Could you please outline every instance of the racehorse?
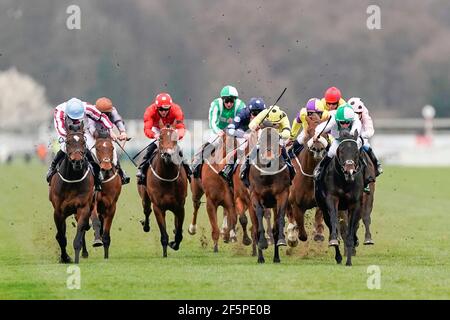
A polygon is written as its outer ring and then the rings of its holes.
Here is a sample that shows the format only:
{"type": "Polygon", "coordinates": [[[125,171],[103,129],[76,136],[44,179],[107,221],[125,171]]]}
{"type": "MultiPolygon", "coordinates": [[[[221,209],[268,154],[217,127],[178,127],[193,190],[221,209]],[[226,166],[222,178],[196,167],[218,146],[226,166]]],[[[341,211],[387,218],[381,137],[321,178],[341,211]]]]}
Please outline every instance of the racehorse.
{"type": "Polygon", "coordinates": [[[264,229],[263,221],[264,209],[268,208],[272,208],[274,213],[274,224],[273,228],[274,244],[274,256],[273,260],[276,264],[280,262],[279,253],[279,246],[285,246],[286,242],[284,236],[284,218],[288,203],[290,180],[289,172],[286,164],[281,156],[281,147],[279,141],[280,137],[278,131],[271,127],[267,127],[261,130],[258,142],[258,146],[252,150],[250,158],[249,178],[250,184],[250,197],[254,211],[251,215],[254,237],[258,242],[258,263],[265,263],[262,250],[267,249],[268,245],[264,229]]]}
{"type": "MultiPolygon", "coordinates": [[[[66,250],[67,241],[66,236],[66,218],[74,213],[77,224],[77,231],[73,244],[75,252],[75,263],[79,263],[80,250],[82,249],[84,241],[85,233],[89,228],[89,218],[94,205],[94,177],[85,155],[86,153],[86,143],[84,135],[84,126],[82,122],[80,125],[70,124],[68,130],[65,140],[66,148],[66,153],[65,157],[60,164],[57,170],[57,174],[53,175],[49,190],[49,197],[54,209],[54,219],[57,230],[56,238],[61,250],[60,262],[65,263],[70,263],[71,259],[66,250]]],[[[85,247],[83,251],[83,256],[85,256],[85,247]]]]}
{"type": "Polygon", "coordinates": [[[304,144],[307,145],[294,160],[293,163],[297,173],[294,178],[290,189],[289,200],[291,209],[287,211],[289,223],[287,229],[287,238],[289,246],[294,247],[298,244],[298,240],[307,241],[307,234],[304,225],[304,216],[306,211],[316,207],[315,222],[315,232],[314,241],[324,241],[323,230],[323,215],[321,209],[317,207],[314,191],[314,181],[313,170],[325,154],[328,143],[325,137],[321,136],[319,140],[315,141],[311,139],[315,133],[315,129],[321,121],[317,114],[312,117],[307,116],[306,120],[308,124],[304,141],[304,144]]]}
{"type": "Polygon", "coordinates": [[[193,215],[193,219],[188,231],[192,235],[196,233],[196,223],[198,211],[201,204],[201,198],[205,193],[206,201],[207,211],[212,230],[211,232],[214,245],[213,251],[218,253],[218,241],[220,233],[217,221],[217,210],[219,206],[223,206],[224,214],[227,220],[226,227],[223,236],[226,243],[232,238],[236,237],[232,229],[230,235],[230,226],[234,226],[237,219],[233,198],[233,194],[231,188],[223,178],[219,176],[219,172],[222,170],[226,163],[227,147],[227,143],[235,143],[234,137],[223,135],[221,138],[220,144],[214,151],[212,155],[207,155],[201,169],[201,175],[199,179],[192,179],[191,188],[192,197],[194,209],[193,215]]]}
{"type": "Polygon", "coordinates": [[[160,120],[160,134],[158,140],[158,148],[151,159],[146,175],[146,185],[138,185],[138,191],[141,197],[145,217],[144,230],[146,232],[150,231],[149,220],[152,205],[161,235],[161,242],[163,249],[163,257],[167,257],[167,246],[169,246],[174,250],[178,250],[183,237],[182,230],[185,213],[185,201],[187,194],[187,174],[181,162],[179,147],[177,143],[178,139],[176,128],[173,124],[165,126],[160,120]],[[173,211],[175,218],[175,240],[170,242],[166,227],[165,215],[167,210],[173,211]]]}
{"type": "MultiPolygon", "coordinates": [[[[347,132],[343,131],[340,136],[340,143],[337,149],[335,157],[324,170],[323,179],[315,183],[315,190],[316,200],[323,213],[326,224],[330,231],[329,246],[335,246],[335,259],[338,264],[343,260],[339,248],[339,242],[337,238],[339,225],[338,222],[338,210],[347,210],[349,223],[348,228],[343,236],[347,253],[353,252],[357,241],[356,234],[357,228],[361,215],[362,194],[364,185],[363,166],[357,141],[358,137],[357,131],[352,135],[347,132]]],[[[352,266],[351,258],[352,254],[347,254],[346,266],[352,266]]]]}
{"type": "Polygon", "coordinates": [[[104,248],[104,258],[109,259],[109,248],[111,240],[110,235],[110,231],[112,223],[116,210],[116,204],[121,192],[122,184],[120,176],[117,169],[113,164],[114,150],[112,139],[107,131],[98,131],[95,144],[95,153],[104,177],[102,184],[102,191],[95,194],[95,206],[91,216],[93,228],[95,233],[95,237],[97,241],[94,241],[94,246],[103,244],[104,248]]]}

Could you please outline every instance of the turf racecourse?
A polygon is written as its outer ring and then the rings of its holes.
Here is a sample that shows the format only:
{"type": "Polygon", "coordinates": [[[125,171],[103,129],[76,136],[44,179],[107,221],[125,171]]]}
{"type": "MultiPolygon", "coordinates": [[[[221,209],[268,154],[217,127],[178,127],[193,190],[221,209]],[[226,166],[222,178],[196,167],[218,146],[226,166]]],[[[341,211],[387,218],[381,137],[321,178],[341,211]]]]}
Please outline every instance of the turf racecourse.
{"type": "MultiPolygon", "coordinates": [[[[286,248],[281,249],[281,264],[272,263],[273,248],[265,251],[266,263],[258,266],[255,257],[250,256],[251,248],[242,246],[240,230],[239,242],[234,244],[219,243],[219,253],[213,254],[209,222],[203,205],[199,214],[198,235],[190,236],[186,231],[193,213],[190,197],[187,202],[184,238],[178,253],[168,248],[168,258],[163,259],[157,224],[152,214],[150,233],[143,233],[140,221],[143,217],[140,200],[136,190],[135,179],[123,189],[111,234],[110,260],[104,261],[102,248],[91,248],[93,234],[90,230],[87,236],[90,257],[81,261],[81,290],[69,290],[66,285],[68,265],[58,264],[59,250],[56,240],[51,204],[48,200],[48,189],[44,180],[45,166],[35,163],[26,165],[20,161],[12,165],[0,165],[0,299],[450,299],[450,246],[449,242],[450,168],[409,168],[387,167],[383,176],[379,179],[372,222],[375,245],[370,247],[360,246],[351,267],[339,266],[334,263],[334,250],[309,240],[288,253],[286,248]],[[375,264],[381,269],[381,288],[372,290],[367,288],[367,267],[375,264]]],[[[73,257],[74,218],[67,219],[69,256],[73,257]]],[[[168,223],[171,239],[173,219],[169,213],[168,223]]],[[[310,232],[312,219],[309,213],[308,222],[310,232]]],[[[135,172],[131,167],[127,167],[130,176],[135,172]]],[[[362,226],[359,231],[361,239],[363,230],[362,226]]]]}

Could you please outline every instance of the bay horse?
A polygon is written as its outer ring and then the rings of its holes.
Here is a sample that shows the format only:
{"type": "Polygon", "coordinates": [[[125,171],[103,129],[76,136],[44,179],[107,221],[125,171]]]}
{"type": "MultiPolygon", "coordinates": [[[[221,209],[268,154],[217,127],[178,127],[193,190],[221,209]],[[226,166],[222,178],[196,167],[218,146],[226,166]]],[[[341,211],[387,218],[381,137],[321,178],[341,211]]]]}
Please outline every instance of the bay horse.
{"type": "MultiPolygon", "coordinates": [[[[356,234],[357,228],[361,215],[362,194],[364,185],[363,166],[357,140],[359,135],[357,131],[352,135],[344,130],[339,137],[340,143],[336,151],[336,155],[325,169],[322,180],[315,183],[315,190],[316,200],[323,213],[325,222],[330,232],[329,246],[335,247],[335,260],[339,265],[342,261],[342,257],[339,249],[338,232],[339,227],[338,218],[338,210],[347,210],[349,223],[345,235],[341,235],[343,236],[347,253],[353,252],[357,241],[356,234]]],[[[351,258],[352,254],[347,254],[346,266],[352,266],[351,258]]]]}
{"type": "Polygon", "coordinates": [[[225,242],[229,242],[231,238],[235,239],[235,235],[232,230],[230,235],[230,226],[236,225],[237,216],[236,216],[232,190],[228,184],[219,174],[226,164],[227,148],[227,144],[235,143],[234,137],[223,135],[219,145],[211,155],[207,155],[202,166],[200,178],[196,178],[192,179],[191,186],[192,199],[194,208],[193,217],[191,224],[188,231],[192,235],[196,233],[197,214],[201,204],[201,198],[205,193],[207,211],[211,227],[211,233],[214,245],[213,251],[218,253],[218,242],[220,234],[217,219],[217,208],[222,205],[224,212],[224,219],[227,219],[226,227],[223,236],[225,242]]]}
{"type": "Polygon", "coordinates": [[[306,118],[308,125],[303,143],[305,146],[298,156],[294,158],[293,164],[298,174],[296,174],[291,185],[289,197],[290,207],[287,214],[289,223],[287,229],[287,238],[289,246],[294,247],[298,245],[298,240],[307,241],[307,235],[304,224],[304,220],[305,212],[310,209],[316,208],[315,219],[315,230],[314,241],[324,241],[323,231],[324,227],[323,222],[323,215],[321,209],[317,207],[317,204],[315,199],[313,170],[324,156],[326,152],[326,148],[328,143],[324,135],[317,141],[311,140],[314,136],[316,126],[322,122],[318,115],[314,114],[312,117],[308,116],[306,118]]]}
{"type": "Polygon", "coordinates": [[[179,147],[177,143],[178,139],[177,131],[174,125],[164,125],[160,120],[160,134],[158,140],[158,147],[150,161],[146,174],[146,185],[138,185],[138,191],[141,198],[145,217],[144,232],[150,232],[149,217],[152,211],[151,207],[152,205],[161,235],[160,239],[163,250],[163,257],[167,257],[167,246],[177,251],[183,238],[182,231],[185,214],[185,201],[187,194],[187,174],[181,161],[179,147]],[[166,226],[165,215],[168,210],[174,213],[175,235],[175,240],[169,242],[169,236],[166,230],[166,226]]]}
{"type": "Polygon", "coordinates": [[[84,123],[77,125],[70,123],[65,140],[66,148],[66,155],[60,164],[57,169],[57,173],[52,177],[49,189],[49,197],[54,209],[54,220],[57,230],[56,238],[61,250],[60,263],[71,263],[71,259],[66,250],[67,241],[66,234],[66,218],[74,213],[77,224],[77,229],[73,244],[75,252],[75,263],[79,264],[80,251],[84,246],[83,255],[85,257],[85,250],[84,241],[85,233],[89,228],[89,218],[94,205],[94,178],[92,170],[86,158],[86,143],[84,135],[84,123]]]}
{"type": "Polygon", "coordinates": [[[122,186],[121,178],[118,173],[118,169],[113,165],[114,149],[113,142],[108,132],[103,130],[99,130],[96,135],[95,150],[95,155],[97,159],[104,178],[102,185],[102,191],[96,193],[95,198],[95,206],[91,216],[92,224],[95,234],[94,246],[99,246],[103,245],[104,249],[104,258],[109,259],[109,247],[111,242],[110,231],[113,219],[116,212],[116,205],[121,192],[122,186]]]}
{"type": "Polygon", "coordinates": [[[286,164],[281,156],[281,147],[279,141],[280,137],[278,132],[275,128],[267,127],[261,130],[258,142],[258,146],[252,150],[250,158],[249,178],[250,184],[250,196],[255,213],[250,212],[253,226],[254,238],[258,239],[258,263],[264,263],[263,250],[269,248],[265,234],[263,222],[264,209],[272,208],[274,213],[274,224],[273,228],[274,244],[274,255],[273,262],[280,263],[279,252],[279,246],[287,246],[284,235],[285,213],[288,205],[288,201],[290,182],[290,175],[286,164]],[[256,162],[254,159],[256,155],[256,162]]]}

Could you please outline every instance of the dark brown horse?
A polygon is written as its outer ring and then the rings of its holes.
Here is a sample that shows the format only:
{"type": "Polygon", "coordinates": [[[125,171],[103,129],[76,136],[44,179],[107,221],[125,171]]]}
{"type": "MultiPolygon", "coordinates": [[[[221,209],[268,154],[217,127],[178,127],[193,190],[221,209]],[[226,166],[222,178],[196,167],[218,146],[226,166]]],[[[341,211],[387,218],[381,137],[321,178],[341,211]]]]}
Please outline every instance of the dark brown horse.
{"type": "Polygon", "coordinates": [[[49,197],[54,209],[54,219],[57,230],[56,238],[61,250],[60,262],[65,263],[70,263],[71,259],[66,250],[67,241],[66,236],[66,218],[74,213],[77,224],[77,231],[73,244],[75,252],[75,263],[79,263],[80,250],[83,246],[85,233],[89,228],[89,218],[94,205],[94,178],[91,169],[85,156],[86,152],[86,143],[84,135],[84,127],[82,122],[80,125],[70,125],[65,139],[66,149],[66,155],[57,169],[57,174],[53,175],[49,190],[49,197]]]}
{"type": "Polygon", "coordinates": [[[316,207],[315,220],[315,232],[314,241],[324,241],[323,231],[324,229],[322,211],[317,206],[315,199],[313,170],[326,153],[326,148],[328,143],[323,135],[320,140],[314,142],[310,139],[314,136],[316,127],[321,122],[319,117],[316,114],[314,118],[306,117],[308,125],[303,143],[306,146],[294,160],[293,163],[297,173],[294,178],[290,190],[289,200],[292,210],[288,210],[288,219],[289,223],[287,229],[287,238],[289,246],[294,247],[298,244],[298,240],[307,241],[307,235],[304,224],[304,216],[306,211],[316,207]]]}
{"type": "Polygon", "coordinates": [[[100,131],[97,136],[95,145],[96,157],[99,163],[104,179],[102,183],[102,191],[96,193],[94,210],[91,217],[96,241],[94,241],[94,246],[103,244],[104,248],[104,258],[109,259],[109,248],[111,240],[110,235],[110,231],[112,223],[116,210],[116,204],[121,192],[122,184],[118,169],[113,165],[114,149],[113,142],[108,132],[104,131],[100,131]]]}
{"type": "Polygon", "coordinates": [[[182,164],[179,151],[177,131],[174,126],[165,126],[160,122],[160,133],[158,141],[158,148],[150,162],[146,175],[146,185],[138,185],[138,191],[141,197],[145,216],[144,229],[145,232],[150,231],[149,220],[152,204],[161,235],[161,242],[163,249],[163,257],[167,257],[167,246],[169,246],[174,250],[178,250],[183,237],[182,230],[185,213],[185,201],[187,194],[187,174],[182,164]],[[173,212],[175,216],[175,240],[170,242],[166,227],[165,215],[168,210],[173,212]]]}
{"type": "Polygon", "coordinates": [[[273,260],[276,264],[280,262],[279,253],[279,246],[285,246],[286,242],[284,236],[284,220],[288,202],[290,179],[288,168],[281,156],[281,147],[279,141],[280,137],[277,130],[269,127],[262,130],[260,138],[258,140],[258,148],[253,150],[250,157],[250,169],[249,174],[250,188],[250,196],[255,214],[251,214],[254,236],[258,241],[258,263],[265,263],[262,250],[267,249],[268,245],[263,224],[264,209],[268,208],[272,208],[274,213],[274,224],[273,228],[274,244],[274,256],[273,260]]]}
{"type": "Polygon", "coordinates": [[[191,187],[192,197],[194,207],[193,218],[192,222],[189,228],[189,234],[196,234],[196,223],[198,211],[201,203],[200,200],[204,193],[206,196],[206,200],[207,211],[212,230],[211,232],[214,245],[213,251],[218,253],[218,242],[220,234],[217,219],[217,208],[222,205],[227,221],[227,226],[223,236],[226,242],[230,241],[230,237],[235,238],[233,232],[230,233],[230,227],[236,224],[237,217],[235,211],[232,190],[226,181],[219,176],[219,172],[224,168],[226,161],[227,150],[226,146],[231,138],[234,144],[234,138],[226,135],[221,137],[221,142],[210,157],[209,154],[204,160],[205,163],[202,166],[200,178],[192,179],[191,187]]]}

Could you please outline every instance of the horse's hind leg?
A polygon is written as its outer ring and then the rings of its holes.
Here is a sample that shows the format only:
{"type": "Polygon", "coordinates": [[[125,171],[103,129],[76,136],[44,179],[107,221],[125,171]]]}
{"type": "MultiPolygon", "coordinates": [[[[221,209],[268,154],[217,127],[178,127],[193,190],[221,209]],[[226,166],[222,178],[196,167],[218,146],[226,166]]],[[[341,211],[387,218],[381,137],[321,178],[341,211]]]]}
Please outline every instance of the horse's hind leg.
{"type": "Polygon", "coordinates": [[[251,228],[252,240],[252,256],[256,256],[257,254],[256,246],[257,242],[257,226],[258,222],[255,210],[254,210],[253,206],[249,206],[249,211],[250,217],[252,224],[251,228]]]}
{"type": "Polygon", "coordinates": [[[156,219],[160,230],[161,238],[160,237],[161,244],[163,248],[163,257],[167,257],[167,248],[169,241],[169,237],[166,230],[165,212],[158,207],[154,205],[153,207],[155,214],[156,219]]]}
{"type": "Polygon", "coordinates": [[[77,217],[78,217],[77,221],[78,223],[77,228],[77,232],[73,242],[73,244],[75,252],[75,263],[78,264],[79,262],[80,252],[82,248],[83,244],[83,241],[86,230],[89,224],[90,210],[89,206],[84,206],[86,207],[78,208],[77,213],[77,217]]]}
{"type": "Polygon", "coordinates": [[[55,210],[54,215],[54,220],[57,230],[56,239],[60,247],[61,251],[60,262],[63,263],[70,263],[72,262],[70,257],[67,253],[66,248],[67,244],[66,231],[66,227],[65,216],[64,216],[59,212],[55,210]]]}
{"type": "Polygon", "coordinates": [[[87,250],[85,237],[86,233],[83,234],[82,245],[82,258],[88,258],[89,256],[89,254],[87,250]]]}
{"type": "Polygon", "coordinates": [[[266,221],[267,226],[266,231],[267,236],[265,237],[268,239],[268,243],[270,244],[274,244],[275,242],[273,233],[273,229],[271,225],[271,210],[269,209],[264,209],[264,218],[266,221]]]}
{"type": "Polygon", "coordinates": [[[237,216],[232,196],[231,195],[225,199],[225,205],[224,212],[226,212],[227,222],[227,226],[225,229],[224,241],[227,237],[230,242],[236,242],[237,240],[236,229],[237,220],[237,216]]]}
{"type": "Polygon", "coordinates": [[[365,228],[365,236],[364,245],[371,245],[375,244],[372,238],[370,230],[371,218],[371,214],[373,207],[374,196],[375,184],[371,182],[370,187],[371,191],[370,195],[368,195],[364,194],[365,200],[363,204],[362,213],[362,218],[365,228]]]}
{"type": "Polygon", "coordinates": [[[197,224],[197,216],[199,208],[200,208],[201,202],[200,200],[204,193],[202,189],[200,184],[199,179],[192,179],[191,188],[193,205],[194,209],[192,222],[191,223],[188,229],[188,234],[192,235],[196,234],[197,224]]]}
{"type": "Polygon", "coordinates": [[[323,218],[323,214],[322,210],[318,207],[316,207],[315,217],[314,228],[314,241],[319,242],[323,242],[325,238],[323,234],[324,230],[324,227],[323,222],[324,222],[323,218]]]}
{"type": "Polygon", "coordinates": [[[252,242],[248,235],[247,228],[248,223],[248,219],[245,213],[247,207],[243,200],[239,198],[237,200],[236,198],[236,203],[235,210],[236,208],[236,213],[239,217],[239,221],[243,230],[243,241],[242,239],[243,244],[247,246],[251,244],[252,242]]]}
{"type": "Polygon", "coordinates": [[[212,230],[212,237],[214,245],[214,252],[218,252],[218,241],[220,233],[220,231],[217,224],[217,207],[211,200],[207,199],[207,211],[212,230]]]}
{"type": "Polygon", "coordinates": [[[264,225],[263,222],[264,208],[258,203],[256,207],[257,227],[258,248],[262,250],[264,250],[268,248],[268,244],[267,239],[265,235],[264,225]]]}
{"type": "Polygon", "coordinates": [[[151,202],[149,196],[145,187],[139,184],[138,189],[139,195],[141,196],[142,202],[143,211],[145,218],[145,220],[141,222],[143,226],[143,231],[145,232],[149,232],[150,228],[149,217],[152,211],[151,206],[151,202]]]}
{"type": "Polygon", "coordinates": [[[97,210],[97,206],[96,204],[91,212],[91,217],[92,225],[94,232],[94,236],[93,247],[99,247],[103,245],[103,243],[101,239],[101,222],[98,215],[97,210]]]}
{"type": "Polygon", "coordinates": [[[185,212],[185,211],[184,207],[181,207],[174,211],[175,217],[174,221],[175,223],[175,231],[176,229],[175,236],[175,241],[173,241],[169,242],[169,246],[174,250],[178,250],[181,242],[183,238],[182,233],[182,228],[184,220],[185,212]]]}

